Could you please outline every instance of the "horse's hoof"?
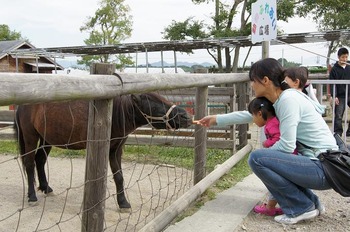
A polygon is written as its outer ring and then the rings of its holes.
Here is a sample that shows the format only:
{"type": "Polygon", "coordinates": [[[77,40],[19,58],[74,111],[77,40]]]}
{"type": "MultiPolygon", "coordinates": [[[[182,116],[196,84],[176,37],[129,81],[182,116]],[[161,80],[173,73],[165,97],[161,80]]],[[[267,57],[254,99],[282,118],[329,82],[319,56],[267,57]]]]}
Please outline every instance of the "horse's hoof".
{"type": "Polygon", "coordinates": [[[44,194],[48,194],[54,191],[53,190],[51,187],[47,186],[48,187],[38,187],[38,190],[42,191],[44,194]]]}
{"type": "Polygon", "coordinates": [[[119,212],[122,213],[131,213],[131,208],[119,208],[119,212]]]}
{"type": "Polygon", "coordinates": [[[38,206],[39,204],[39,202],[37,201],[28,201],[28,205],[31,207],[38,206]]]}
{"type": "Polygon", "coordinates": [[[44,194],[48,197],[56,196],[55,195],[55,193],[51,191],[51,192],[44,194]]]}

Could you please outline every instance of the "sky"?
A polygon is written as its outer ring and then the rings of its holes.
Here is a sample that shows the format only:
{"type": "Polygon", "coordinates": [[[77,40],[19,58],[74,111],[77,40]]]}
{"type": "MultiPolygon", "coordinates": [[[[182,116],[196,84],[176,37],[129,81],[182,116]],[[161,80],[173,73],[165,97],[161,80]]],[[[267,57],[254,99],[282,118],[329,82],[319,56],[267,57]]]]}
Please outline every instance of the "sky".
{"type": "MultiPolygon", "coordinates": [[[[80,28],[86,21],[88,16],[93,16],[98,6],[99,0],[62,0],[58,1],[38,0],[22,1],[24,0],[11,0],[2,5],[1,24],[7,24],[11,29],[21,33],[25,37],[37,48],[80,46],[84,45],[84,39],[88,38],[88,34],[80,32],[80,28]]],[[[131,9],[130,13],[133,18],[133,30],[131,38],[123,42],[127,43],[132,42],[149,42],[164,41],[161,33],[173,20],[178,21],[182,21],[192,16],[197,20],[203,20],[209,23],[214,8],[213,3],[196,5],[190,0],[125,0],[125,2],[131,9]]],[[[270,57],[279,58],[283,57],[290,61],[301,63],[305,65],[310,65],[318,63],[325,64],[325,57],[327,49],[324,43],[316,43],[314,44],[301,45],[295,44],[294,46],[301,47],[310,51],[309,53],[294,47],[278,45],[270,47],[270,57]]],[[[316,25],[309,19],[297,19],[292,19],[287,23],[278,21],[278,27],[288,33],[317,32],[316,25]]],[[[177,54],[177,61],[192,62],[200,63],[205,62],[215,63],[205,50],[201,50],[192,55],[181,54],[177,54]]],[[[261,47],[257,47],[252,50],[248,63],[253,62],[261,58],[261,47]]],[[[149,53],[149,63],[160,61],[160,53],[149,53]]],[[[163,52],[164,58],[166,62],[173,62],[174,58],[173,52],[163,52]]],[[[138,54],[138,64],[145,63],[145,54],[138,54]]],[[[248,49],[241,49],[241,55],[240,63],[241,65],[248,49]]]]}

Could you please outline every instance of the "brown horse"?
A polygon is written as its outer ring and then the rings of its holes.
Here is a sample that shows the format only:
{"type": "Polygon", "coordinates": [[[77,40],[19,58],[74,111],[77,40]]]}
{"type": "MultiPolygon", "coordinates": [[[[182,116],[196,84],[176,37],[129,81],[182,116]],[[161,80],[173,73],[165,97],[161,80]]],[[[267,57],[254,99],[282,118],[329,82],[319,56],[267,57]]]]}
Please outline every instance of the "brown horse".
{"type": "MultiPolygon", "coordinates": [[[[28,198],[29,203],[35,203],[37,199],[34,187],[34,169],[36,165],[39,183],[38,189],[42,191],[46,194],[53,191],[48,184],[45,172],[44,166],[52,146],[68,149],[73,149],[78,150],[86,148],[89,101],[70,101],[72,102],[54,103],[48,103],[18,106],[15,123],[20,152],[28,180],[28,198]]],[[[170,129],[185,128],[191,125],[192,119],[190,115],[183,109],[172,104],[160,95],[153,93],[146,94],[124,95],[115,97],[113,103],[112,123],[109,159],[111,169],[116,186],[117,194],[117,200],[120,208],[129,208],[131,207],[124,194],[124,181],[122,173],[121,164],[122,148],[129,134],[142,125],[151,124],[154,128],[161,129],[170,129]]]]}

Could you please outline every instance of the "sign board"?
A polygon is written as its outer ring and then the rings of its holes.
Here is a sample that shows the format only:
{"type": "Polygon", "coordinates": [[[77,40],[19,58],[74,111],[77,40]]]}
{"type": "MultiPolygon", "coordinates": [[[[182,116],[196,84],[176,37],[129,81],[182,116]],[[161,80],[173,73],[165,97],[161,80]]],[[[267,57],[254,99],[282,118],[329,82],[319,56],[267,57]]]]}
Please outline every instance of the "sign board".
{"type": "Polygon", "coordinates": [[[271,40],[276,39],[277,35],[277,13],[276,0],[259,0],[252,4],[252,12],[251,33],[252,43],[254,44],[258,42],[267,41],[271,40]]]}

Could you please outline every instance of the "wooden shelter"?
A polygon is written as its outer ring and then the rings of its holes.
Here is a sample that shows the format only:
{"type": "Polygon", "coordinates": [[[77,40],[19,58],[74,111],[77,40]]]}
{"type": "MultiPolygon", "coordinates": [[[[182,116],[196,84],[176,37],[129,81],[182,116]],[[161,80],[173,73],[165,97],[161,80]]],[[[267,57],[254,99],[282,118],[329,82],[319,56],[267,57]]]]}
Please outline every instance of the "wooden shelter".
{"type": "Polygon", "coordinates": [[[18,51],[32,49],[36,49],[33,45],[23,40],[15,40],[11,41],[0,41],[0,72],[9,72],[32,73],[52,73],[53,70],[62,70],[65,69],[48,56],[28,53],[24,54],[17,54],[18,51]]]}

